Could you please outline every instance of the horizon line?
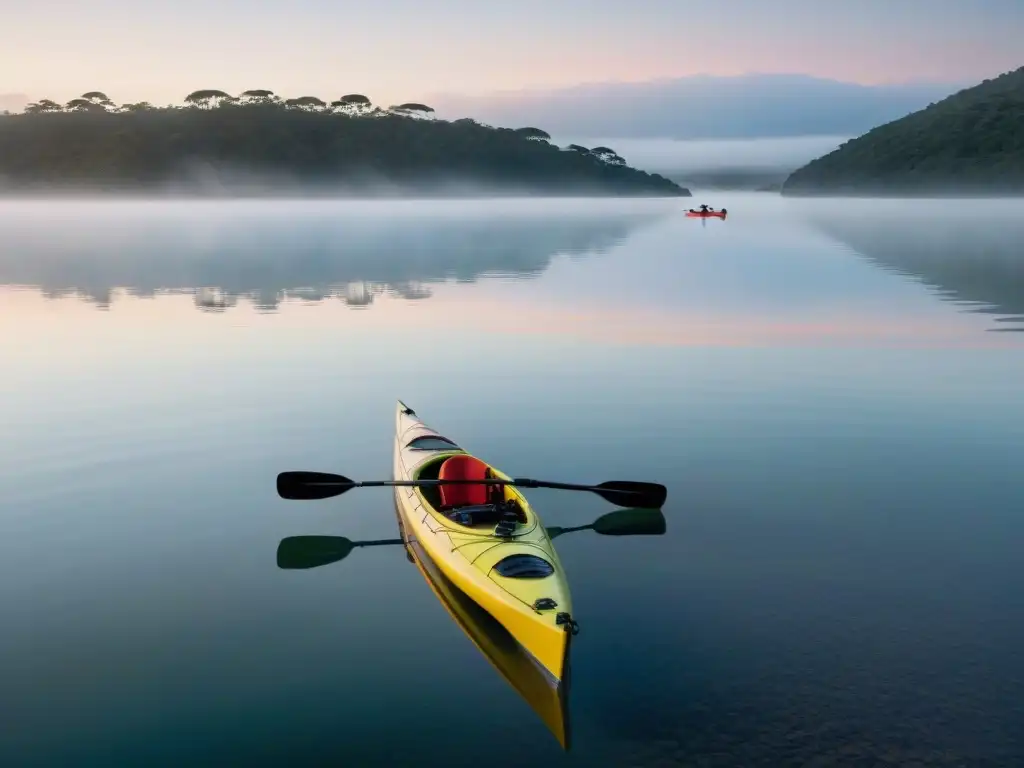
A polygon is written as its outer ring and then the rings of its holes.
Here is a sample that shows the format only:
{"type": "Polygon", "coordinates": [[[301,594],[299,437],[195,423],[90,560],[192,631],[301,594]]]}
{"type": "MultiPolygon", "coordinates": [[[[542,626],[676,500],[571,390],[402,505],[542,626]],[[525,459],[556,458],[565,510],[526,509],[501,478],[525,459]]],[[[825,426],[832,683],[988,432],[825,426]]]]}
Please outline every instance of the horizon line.
{"type": "MultiPolygon", "coordinates": [[[[765,78],[770,79],[799,78],[815,82],[875,89],[915,87],[967,87],[981,83],[986,78],[953,80],[915,78],[903,80],[863,81],[822,76],[807,72],[795,71],[768,71],[754,70],[737,73],[721,74],[704,72],[643,78],[628,78],[580,81],[562,85],[540,86],[525,85],[518,88],[504,88],[493,90],[439,91],[430,92],[421,98],[457,99],[508,98],[549,95],[570,91],[605,86],[627,86],[664,85],[685,81],[708,80],[739,80],[747,78],[765,78]]],[[[37,97],[20,90],[0,91],[0,100],[23,99],[29,103],[48,96],[37,97]]],[[[1014,70],[1007,70],[989,76],[993,78],[1014,70]]]]}
{"type": "MultiPolygon", "coordinates": [[[[756,70],[727,74],[704,72],[680,75],[667,75],[650,78],[589,80],[552,86],[527,86],[484,91],[437,91],[430,93],[428,97],[461,97],[470,98],[551,94],[590,87],[624,85],[647,85],[668,84],[690,80],[738,80],[748,78],[800,78],[815,82],[855,86],[865,88],[934,87],[961,87],[979,84],[986,78],[977,79],[965,78],[959,80],[925,79],[920,78],[901,80],[863,81],[822,76],[807,72],[793,71],[764,71],[756,70]]],[[[989,75],[990,79],[1016,70],[1011,70],[989,75]]]]}

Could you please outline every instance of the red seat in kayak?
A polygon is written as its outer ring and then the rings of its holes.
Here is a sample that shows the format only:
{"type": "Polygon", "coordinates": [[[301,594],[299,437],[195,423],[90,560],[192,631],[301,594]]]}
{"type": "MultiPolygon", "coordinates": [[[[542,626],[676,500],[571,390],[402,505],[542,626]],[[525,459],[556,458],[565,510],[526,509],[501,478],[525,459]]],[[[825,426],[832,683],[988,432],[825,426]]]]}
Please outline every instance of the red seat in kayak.
{"type": "MultiPolygon", "coordinates": [[[[489,486],[484,484],[439,485],[442,507],[448,508],[466,505],[483,505],[489,502],[489,486]]],[[[445,460],[440,469],[439,479],[472,480],[487,480],[489,468],[486,464],[473,456],[465,455],[456,455],[445,460]]]]}

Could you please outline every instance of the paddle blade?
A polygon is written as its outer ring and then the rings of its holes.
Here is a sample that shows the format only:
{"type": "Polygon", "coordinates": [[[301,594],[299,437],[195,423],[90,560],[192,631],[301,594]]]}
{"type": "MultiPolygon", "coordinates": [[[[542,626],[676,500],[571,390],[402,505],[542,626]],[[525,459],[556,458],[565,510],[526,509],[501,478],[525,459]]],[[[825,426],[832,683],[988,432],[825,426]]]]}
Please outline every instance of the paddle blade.
{"type": "Polygon", "coordinates": [[[277,492],[282,498],[292,500],[305,500],[324,499],[339,495],[356,486],[355,482],[343,476],[334,474],[308,471],[290,471],[280,473],[277,477],[277,492]]]}
{"type": "Polygon", "coordinates": [[[277,566],[283,569],[304,569],[313,568],[342,560],[349,555],[356,545],[351,540],[341,537],[308,535],[288,537],[281,540],[277,552],[277,566]]]}
{"type": "Polygon", "coordinates": [[[665,516],[660,509],[623,509],[608,513],[597,519],[592,525],[593,530],[599,534],[614,536],[663,535],[667,529],[665,516]]]}
{"type": "Polygon", "coordinates": [[[667,488],[661,484],[626,481],[608,481],[595,487],[593,491],[609,502],[618,506],[648,509],[657,509],[663,506],[667,496],[667,488]]]}

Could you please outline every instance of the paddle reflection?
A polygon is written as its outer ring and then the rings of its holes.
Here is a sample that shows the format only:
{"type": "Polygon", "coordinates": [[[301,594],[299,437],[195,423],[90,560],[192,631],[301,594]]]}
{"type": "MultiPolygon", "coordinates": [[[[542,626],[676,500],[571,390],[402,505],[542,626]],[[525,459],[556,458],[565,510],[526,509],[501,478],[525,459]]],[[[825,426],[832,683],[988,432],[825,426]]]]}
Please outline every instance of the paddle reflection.
{"type": "MultiPolygon", "coordinates": [[[[344,537],[311,535],[288,537],[280,542],[277,553],[278,567],[285,569],[305,569],[340,561],[357,549],[372,546],[403,545],[408,559],[417,566],[429,586],[452,618],[489,662],[540,718],[566,751],[570,748],[570,728],[568,698],[571,665],[568,653],[562,683],[554,682],[501,624],[446,577],[427,555],[415,539],[407,536],[396,506],[395,512],[401,538],[366,541],[353,541],[344,537]]],[[[619,509],[601,516],[588,525],[569,528],[551,526],[547,529],[551,538],[587,530],[606,536],[663,535],[668,527],[662,510],[640,509],[619,509]]]]}

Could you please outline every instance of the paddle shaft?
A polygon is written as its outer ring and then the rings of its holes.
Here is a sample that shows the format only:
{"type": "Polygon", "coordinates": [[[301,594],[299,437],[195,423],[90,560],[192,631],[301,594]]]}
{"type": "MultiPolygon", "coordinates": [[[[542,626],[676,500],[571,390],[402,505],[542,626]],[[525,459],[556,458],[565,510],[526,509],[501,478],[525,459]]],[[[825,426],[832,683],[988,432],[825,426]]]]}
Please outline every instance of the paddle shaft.
{"type": "Polygon", "coordinates": [[[546,488],[595,493],[611,503],[625,507],[658,508],[665,502],[666,488],[658,484],[626,481],[610,481],[596,485],[572,484],[524,478],[503,479],[495,478],[479,478],[355,481],[341,475],[329,473],[305,471],[280,472],[277,479],[278,493],[284,498],[300,500],[324,499],[339,495],[358,487],[432,487],[448,485],[468,485],[517,486],[523,488],[546,488]]]}
{"type": "MultiPolygon", "coordinates": [[[[527,478],[514,478],[510,480],[494,478],[484,479],[436,479],[389,481],[353,481],[349,483],[329,482],[313,482],[308,484],[326,486],[347,485],[354,487],[418,487],[457,484],[506,486],[511,485],[526,488],[545,488],[567,490],[596,491],[606,491],[610,489],[593,486],[543,481],[527,478]]],[[[616,490],[615,493],[640,493],[639,491],[623,490],[616,490]]]]}

